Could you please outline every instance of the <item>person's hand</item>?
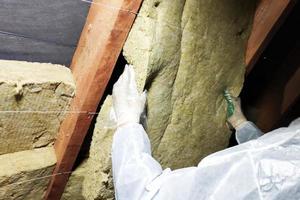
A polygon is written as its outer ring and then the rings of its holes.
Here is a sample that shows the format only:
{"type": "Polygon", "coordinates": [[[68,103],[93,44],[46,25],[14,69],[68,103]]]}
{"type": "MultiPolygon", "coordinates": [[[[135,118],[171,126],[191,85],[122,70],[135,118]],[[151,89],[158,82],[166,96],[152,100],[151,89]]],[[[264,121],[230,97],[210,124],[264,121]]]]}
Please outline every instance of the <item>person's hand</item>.
{"type": "Polygon", "coordinates": [[[135,75],[133,67],[129,65],[126,65],[123,73],[120,77],[118,81],[114,84],[112,97],[113,101],[113,106],[117,121],[118,126],[120,126],[129,123],[139,123],[140,116],[144,109],[146,100],[146,91],[141,94],[138,92],[135,79],[135,75]]]}
{"type": "Polygon", "coordinates": [[[237,128],[240,125],[246,121],[247,121],[241,109],[241,105],[240,100],[239,98],[231,97],[230,93],[226,90],[224,92],[224,96],[227,103],[227,121],[233,128],[237,128]]]}
{"type": "Polygon", "coordinates": [[[236,129],[239,126],[243,123],[247,121],[247,120],[244,115],[241,109],[241,105],[240,98],[232,98],[233,108],[234,106],[233,114],[227,118],[227,122],[234,128],[236,129]]]}

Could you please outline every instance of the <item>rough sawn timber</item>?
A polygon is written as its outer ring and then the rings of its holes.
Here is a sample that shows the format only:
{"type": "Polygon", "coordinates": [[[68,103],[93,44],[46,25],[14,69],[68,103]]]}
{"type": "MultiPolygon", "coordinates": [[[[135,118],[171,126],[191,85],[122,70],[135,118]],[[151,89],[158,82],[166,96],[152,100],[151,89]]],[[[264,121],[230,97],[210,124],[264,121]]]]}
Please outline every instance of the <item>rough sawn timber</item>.
{"type": "Polygon", "coordinates": [[[141,4],[142,0],[111,0],[109,4],[104,1],[94,1],[91,6],[83,31],[80,38],[78,46],[72,60],[71,67],[77,87],[76,91],[76,95],[71,104],[71,111],[81,111],[80,113],[74,112],[69,114],[63,122],[60,129],[59,135],[55,143],[55,147],[57,159],[57,164],[54,170],[52,178],[45,196],[46,200],[56,200],[60,199],[77,156],[85,136],[87,132],[93,117],[92,112],[95,112],[109,80],[114,67],[121,50],[136,16],[136,14],[141,4]]]}
{"type": "Polygon", "coordinates": [[[260,0],[256,10],[251,33],[248,42],[245,61],[247,66],[246,74],[249,74],[262,52],[267,45],[286,17],[291,9],[292,9],[296,2],[295,0],[281,0],[277,1],[271,0],[260,0]]]}

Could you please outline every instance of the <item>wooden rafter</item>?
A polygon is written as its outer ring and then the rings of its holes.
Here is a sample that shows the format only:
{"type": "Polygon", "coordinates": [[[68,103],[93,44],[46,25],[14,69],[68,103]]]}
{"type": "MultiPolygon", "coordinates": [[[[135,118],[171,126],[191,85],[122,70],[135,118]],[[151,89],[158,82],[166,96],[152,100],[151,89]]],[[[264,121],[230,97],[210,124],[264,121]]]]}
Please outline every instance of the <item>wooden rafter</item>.
{"type": "Polygon", "coordinates": [[[300,84],[300,62],[299,58],[300,46],[296,44],[296,47],[289,51],[287,55],[282,62],[276,63],[271,63],[274,68],[273,74],[270,71],[270,79],[265,86],[262,87],[259,98],[256,103],[255,106],[257,109],[256,124],[265,132],[271,131],[272,129],[277,128],[283,120],[293,108],[299,102],[300,98],[300,92],[299,88],[300,84]]]}
{"type": "Polygon", "coordinates": [[[300,97],[300,92],[299,88],[300,80],[300,67],[297,72],[287,79],[285,77],[281,78],[279,76],[275,77],[278,78],[277,81],[273,81],[267,86],[266,91],[256,105],[258,109],[258,112],[256,124],[265,132],[271,131],[272,129],[277,128],[279,124],[282,120],[288,113],[293,106],[297,103],[299,103],[300,97]]]}
{"type": "MultiPolygon", "coordinates": [[[[294,49],[290,54],[289,58],[284,62],[289,62],[288,67],[281,66],[279,71],[274,72],[274,78],[265,86],[264,90],[254,106],[259,110],[256,117],[256,123],[265,133],[277,127],[284,118],[289,112],[292,107],[299,101],[300,95],[297,84],[299,84],[300,74],[299,70],[295,71],[299,66],[296,55],[299,51],[298,49],[294,49]],[[290,66],[292,62],[294,66],[290,66]]],[[[249,38],[246,53],[246,60],[247,70],[246,74],[248,75],[251,71],[264,50],[272,38],[283,23],[290,12],[293,9],[297,2],[296,0],[282,0],[278,1],[268,0],[260,0],[255,15],[253,23],[252,31],[249,38]]]]}
{"type": "Polygon", "coordinates": [[[260,0],[255,13],[252,30],[249,38],[246,52],[246,56],[245,61],[247,66],[246,73],[249,74],[253,67],[256,62],[263,51],[288,14],[292,7],[295,5],[296,1],[294,0],[260,0]]]}
{"type": "Polygon", "coordinates": [[[76,91],[76,95],[71,104],[71,111],[79,111],[82,113],[69,113],[61,125],[58,137],[55,143],[55,148],[57,159],[57,163],[51,180],[45,195],[45,200],[56,200],[60,199],[77,156],[81,146],[92,120],[93,116],[91,113],[95,112],[109,80],[119,55],[135,18],[142,1],[143,0],[115,0],[107,1],[99,0],[92,3],[75,53],[72,60],[71,69],[77,85],[76,91]]]}
{"type": "Polygon", "coordinates": [[[300,84],[300,66],[296,66],[299,68],[297,70],[288,81],[285,86],[283,93],[283,99],[281,107],[281,111],[282,115],[285,115],[288,110],[300,99],[300,88],[299,90],[300,84]]]}

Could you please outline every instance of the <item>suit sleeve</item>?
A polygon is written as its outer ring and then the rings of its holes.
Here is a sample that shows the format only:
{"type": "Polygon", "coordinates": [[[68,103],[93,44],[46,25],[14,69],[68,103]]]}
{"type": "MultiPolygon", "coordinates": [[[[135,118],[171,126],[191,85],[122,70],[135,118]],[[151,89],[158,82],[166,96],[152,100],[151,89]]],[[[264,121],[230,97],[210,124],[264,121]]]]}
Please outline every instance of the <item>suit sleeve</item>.
{"type": "Polygon", "coordinates": [[[113,177],[114,181],[114,185],[116,194],[115,195],[117,200],[138,200],[145,195],[146,191],[146,186],[157,177],[162,174],[162,169],[160,165],[151,155],[151,147],[149,139],[144,129],[140,124],[135,123],[131,123],[120,127],[117,129],[113,139],[112,152],[113,177]]]}
{"type": "Polygon", "coordinates": [[[263,135],[263,132],[253,123],[249,121],[246,121],[236,128],[236,139],[239,144],[255,139],[256,139],[263,135]]]}

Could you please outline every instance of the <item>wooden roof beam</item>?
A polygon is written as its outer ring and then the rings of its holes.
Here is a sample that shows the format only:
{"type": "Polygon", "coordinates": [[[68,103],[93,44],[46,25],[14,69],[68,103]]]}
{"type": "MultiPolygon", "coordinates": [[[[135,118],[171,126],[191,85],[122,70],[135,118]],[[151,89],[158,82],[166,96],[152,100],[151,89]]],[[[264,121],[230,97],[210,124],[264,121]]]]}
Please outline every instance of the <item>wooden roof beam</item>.
{"type": "Polygon", "coordinates": [[[247,66],[246,70],[246,74],[249,74],[255,64],[263,51],[278,29],[295,4],[297,0],[260,0],[255,13],[252,29],[248,42],[245,61],[247,66]]]}
{"type": "Polygon", "coordinates": [[[289,55],[285,61],[271,76],[272,78],[265,87],[262,93],[255,106],[258,111],[256,119],[256,124],[265,132],[270,131],[278,127],[280,123],[288,114],[296,103],[300,103],[300,92],[299,88],[300,82],[300,61],[298,57],[300,50],[299,46],[289,53],[289,55]]]}
{"type": "Polygon", "coordinates": [[[49,200],[56,200],[60,199],[75,161],[94,115],[89,113],[95,112],[103,94],[125,41],[141,4],[142,0],[115,0],[107,1],[99,0],[92,3],[75,53],[71,65],[71,69],[76,82],[76,95],[71,104],[71,111],[77,111],[74,113],[68,113],[60,128],[59,134],[54,146],[57,158],[57,163],[51,180],[44,199],[49,200]],[[75,113],[79,111],[82,113],[75,113]]]}

